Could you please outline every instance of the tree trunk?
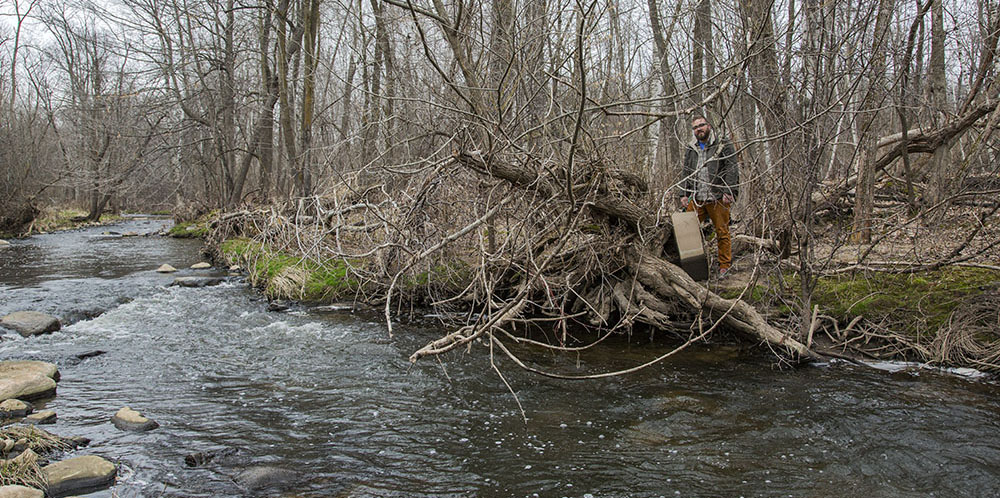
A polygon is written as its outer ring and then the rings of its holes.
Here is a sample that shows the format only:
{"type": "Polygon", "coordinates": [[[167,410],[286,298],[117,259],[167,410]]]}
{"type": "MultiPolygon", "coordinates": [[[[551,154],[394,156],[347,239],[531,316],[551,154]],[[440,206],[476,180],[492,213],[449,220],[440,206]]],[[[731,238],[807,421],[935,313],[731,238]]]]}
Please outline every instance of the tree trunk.
{"type": "Polygon", "coordinates": [[[877,142],[876,130],[874,126],[884,93],[883,83],[884,79],[886,50],[889,22],[891,17],[893,0],[880,0],[873,37],[868,87],[860,107],[861,116],[859,120],[858,134],[860,138],[857,170],[858,174],[852,239],[857,242],[867,243],[871,241],[874,203],[874,187],[876,172],[877,142]]]}
{"type": "MultiPolygon", "coordinates": [[[[931,11],[931,51],[928,80],[929,84],[929,98],[932,108],[931,127],[940,128],[947,120],[949,105],[947,94],[944,17],[943,0],[933,0],[931,11]]],[[[952,165],[951,148],[953,142],[949,140],[935,150],[930,161],[930,176],[927,192],[927,205],[936,205],[947,197],[951,191],[953,183],[957,181],[955,177],[958,172],[952,165]]],[[[932,219],[940,219],[945,210],[937,210],[931,215],[932,219]]]]}

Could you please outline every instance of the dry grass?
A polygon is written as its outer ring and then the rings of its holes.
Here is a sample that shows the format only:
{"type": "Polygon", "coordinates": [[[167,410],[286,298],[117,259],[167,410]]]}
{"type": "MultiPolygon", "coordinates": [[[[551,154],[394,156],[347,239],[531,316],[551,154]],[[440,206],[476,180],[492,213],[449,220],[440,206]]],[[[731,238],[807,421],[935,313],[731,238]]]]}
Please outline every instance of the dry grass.
{"type": "Polygon", "coordinates": [[[53,451],[70,449],[74,446],[62,438],[31,425],[16,425],[0,430],[0,440],[6,439],[17,440],[23,439],[27,440],[30,449],[40,454],[44,454],[53,451]]]}
{"type": "Polygon", "coordinates": [[[0,486],[13,485],[19,485],[39,489],[46,489],[46,484],[45,477],[40,468],[38,455],[29,449],[12,459],[0,459],[0,486]]]}

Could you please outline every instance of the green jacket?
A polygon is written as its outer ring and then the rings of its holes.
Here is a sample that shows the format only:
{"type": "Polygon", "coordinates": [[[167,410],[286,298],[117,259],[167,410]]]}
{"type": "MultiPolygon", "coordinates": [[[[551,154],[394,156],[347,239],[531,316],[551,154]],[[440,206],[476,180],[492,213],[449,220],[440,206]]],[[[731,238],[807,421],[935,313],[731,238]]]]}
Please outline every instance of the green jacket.
{"type": "MultiPolygon", "coordinates": [[[[711,190],[716,200],[720,200],[727,193],[736,198],[739,191],[739,170],[734,145],[726,139],[717,139],[713,130],[709,138],[709,144],[704,151],[708,157],[707,161],[711,190]]],[[[699,151],[697,139],[693,139],[686,145],[680,184],[681,196],[693,197],[697,189],[697,175],[695,169],[697,168],[699,151]]]]}

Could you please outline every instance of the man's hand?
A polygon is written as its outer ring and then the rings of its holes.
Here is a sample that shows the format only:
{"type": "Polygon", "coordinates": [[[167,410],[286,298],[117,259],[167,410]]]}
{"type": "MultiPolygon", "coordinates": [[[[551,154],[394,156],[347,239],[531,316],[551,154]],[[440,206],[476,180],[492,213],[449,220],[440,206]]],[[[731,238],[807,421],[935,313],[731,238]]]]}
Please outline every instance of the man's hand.
{"type": "Polygon", "coordinates": [[[728,194],[723,194],[722,198],[722,202],[727,205],[731,205],[734,201],[734,197],[732,195],[728,194]]]}
{"type": "Polygon", "coordinates": [[[680,198],[680,202],[683,208],[687,209],[689,202],[689,198],[686,196],[684,196],[680,198]]]}

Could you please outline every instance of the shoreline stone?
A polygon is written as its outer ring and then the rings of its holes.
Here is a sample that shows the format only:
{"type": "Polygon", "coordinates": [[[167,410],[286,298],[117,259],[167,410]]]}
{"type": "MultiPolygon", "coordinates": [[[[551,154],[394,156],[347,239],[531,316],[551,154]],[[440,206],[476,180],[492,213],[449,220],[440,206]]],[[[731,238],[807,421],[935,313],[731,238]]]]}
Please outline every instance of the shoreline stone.
{"type": "Polygon", "coordinates": [[[0,498],[44,498],[44,491],[33,488],[17,485],[5,485],[0,487],[0,498]]]}
{"type": "Polygon", "coordinates": [[[57,419],[57,415],[55,411],[51,410],[44,410],[39,412],[33,413],[25,417],[23,421],[30,424],[46,425],[55,423],[57,419]]]}
{"type": "Polygon", "coordinates": [[[188,276],[186,277],[176,277],[172,285],[187,287],[198,288],[218,285],[225,280],[221,277],[204,277],[188,276]]]}
{"type": "Polygon", "coordinates": [[[28,402],[17,399],[7,399],[0,402],[0,419],[20,418],[25,417],[33,411],[33,406],[28,402]]]}
{"type": "Polygon", "coordinates": [[[156,272],[161,273],[172,273],[177,271],[177,269],[172,266],[168,264],[164,264],[162,265],[156,269],[156,272]]]}
{"type": "Polygon", "coordinates": [[[47,496],[57,498],[73,494],[82,494],[106,488],[113,484],[117,471],[115,465],[101,457],[92,455],[73,458],[41,467],[48,483],[47,496]]]}
{"type": "Polygon", "coordinates": [[[28,337],[52,332],[60,330],[61,326],[59,319],[53,316],[34,311],[17,311],[0,318],[0,325],[6,328],[14,330],[24,337],[28,337]]]}
{"type": "Polygon", "coordinates": [[[59,377],[58,368],[54,364],[38,361],[1,361],[0,366],[0,402],[9,399],[18,399],[24,401],[29,401],[54,396],[56,391],[56,381],[59,377]]]}
{"type": "Polygon", "coordinates": [[[192,269],[208,269],[212,267],[210,263],[204,262],[200,262],[195,264],[190,267],[192,269]]]}
{"type": "Polygon", "coordinates": [[[148,418],[143,416],[138,412],[127,406],[120,409],[115,415],[111,417],[111,421],[118,429],[128,431],[145,431],[152,430],[160,426],[158,423],[148,418]]]}

